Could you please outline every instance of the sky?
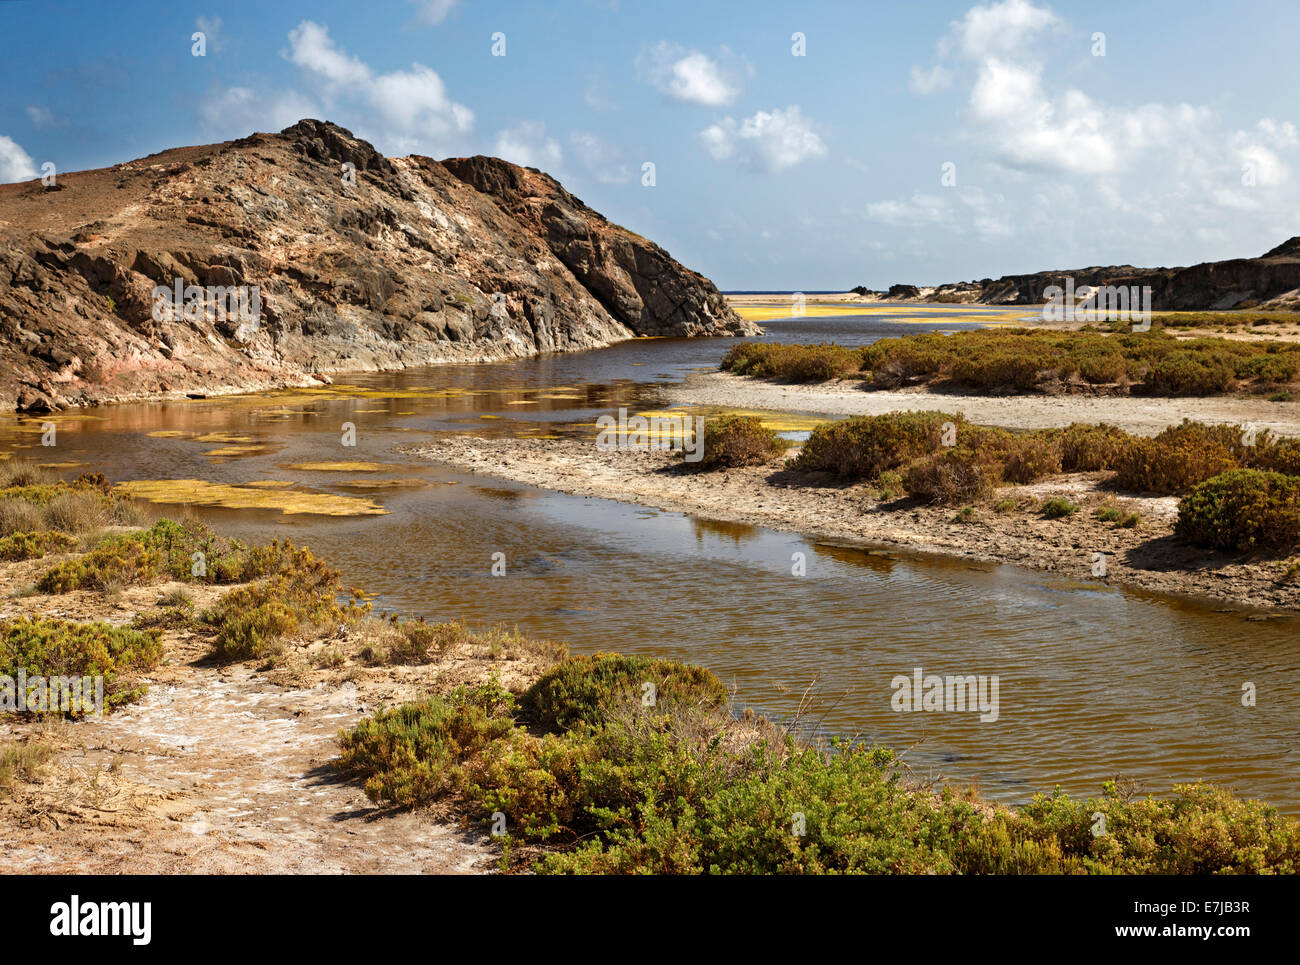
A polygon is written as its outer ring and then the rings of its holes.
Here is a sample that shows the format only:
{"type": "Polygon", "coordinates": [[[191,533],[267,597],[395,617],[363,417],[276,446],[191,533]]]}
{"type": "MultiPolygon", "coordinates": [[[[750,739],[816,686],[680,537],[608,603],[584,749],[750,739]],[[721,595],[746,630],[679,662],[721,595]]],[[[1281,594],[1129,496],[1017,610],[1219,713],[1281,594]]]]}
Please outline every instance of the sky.
{"type": "Polygon", "coordinates": [[[55,2],[0,0],[0,183],[39,177],[46,162],[60,172],[106,166],[172,147],[280,130],[305,116],[338,122],[389,155],[495,155],[543,169],[608,218],[654,240],[725,290],[827,290],[968,280],[1019,272],[1113,264],[1174,265],[1258,255],[1300,232],[1300,70],[1296,70],[1300,7],[1296,0],[1093,2],[809,2],[634,0],[327,0],[55,2]]]}

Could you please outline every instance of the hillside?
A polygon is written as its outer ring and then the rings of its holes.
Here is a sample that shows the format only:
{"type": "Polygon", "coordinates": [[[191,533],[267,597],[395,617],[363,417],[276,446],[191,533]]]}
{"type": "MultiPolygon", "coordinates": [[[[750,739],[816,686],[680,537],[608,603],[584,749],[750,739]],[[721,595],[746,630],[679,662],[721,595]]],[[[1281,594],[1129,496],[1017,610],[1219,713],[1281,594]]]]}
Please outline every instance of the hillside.
{"type": "Polygon", "coordinates": [[[307,119],[283,131],[214,145],[179,148],[108,168],[60,175],[54,187],[37,181],[0,186],[0,406],[33,411],[109,401],[241,391],[330,380],[330,373],[398,368],[444,361],[478,361],[599,347],[637,335],[740,335],[758,331],[729,308],[710,280],[683,267],[655,244],[606,220],[542,172],[486,157],[438,161],[418,156],[389,159],[339,126],[307,119]],[[176,319],[156,291],[179,287],[183,298],[176,319]],[[247,300],[230,302],[210,287],[239,289],[247,300]]]}
{"type": "Polygon", "coordinates": [[[1034,305],[1043,303],[1048,286],[1065,287],[1065,280],[1072,277],[1076,288],[1084,286],[1151,286],[1153,311],[1197,311],[1249,308],[1300,310],[1300,235],[1259,256],[1171,268],[1140,268],[1128,265],[1045,271],[927,287],[902,284],[892,286],[888,292],[873,292],[861,287],[853,291],[882,300],[916,300],[999,305],[1034,305]]]}

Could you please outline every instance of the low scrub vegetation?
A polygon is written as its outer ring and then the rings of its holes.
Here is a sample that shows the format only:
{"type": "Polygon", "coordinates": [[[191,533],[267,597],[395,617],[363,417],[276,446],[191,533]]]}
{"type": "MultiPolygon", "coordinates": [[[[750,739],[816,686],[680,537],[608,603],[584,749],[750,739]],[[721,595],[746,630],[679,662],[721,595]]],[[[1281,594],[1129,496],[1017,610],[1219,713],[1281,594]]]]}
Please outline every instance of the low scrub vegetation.
{"type": "Polygon", "coordinates": [[[880,389],[941,381],[983,392],[1067,391],[1091,386],[1163,396],[1207,396],[1242,388],[1266,391],[1293,384],[1300,375],[1300,345],[1274,340],[1245,341],[1212,337],[1180,339],[1164,331],[1107,335],[1096,331],[1055,331],[1003,328],[942,334],[933,332],[883,339],[856,350],[834,345],[789,345],[755,342],[735,346],[720,363],[723,371],[795,382],[816,382],[834,378],[859,377],[880,389]]]}
{"type": "Polygon", "coordinates": [[[43,574],[36,585],[42,592],[61,593],[79,589],[102,589],[112,586],[144,585],[166,579],[215,584],[242,582],[266,575],[283,566],[293,553],[289,544],[272,543],[260,546],[250,546],[240,541],[219,537],[205,524],[192,520],[180,522],[162,518],[147,530],[110,534],[87,553],[60,563],[43,574]]]}
{"type": "Polygon", "coordinates": [[[104,678],[104,703],[110,706],[137,698],[144,690],[129,685],[128,676],[150,670],[161,661],[163,650],[158,633],[102,623],[81,623],[46,617],[19,617],[0,621],[0,676],[16,678],[20,669],[30,676],[81,678],[100,676],[104,678]]]}
{"type": "Polygon", "coordinates": [[[20,783],[34,783],[38,781],[48,762],[54,755],[54,748],[42,739],[29,739],[20,741],[8,741],[0,742],[0,801],[11,796],[20,783]]]}
{"type": "Polygon", "coordinates": [[[293,634],[354,623],[369,612],[369,604],[359,602],[360,592],[353,589],[348,603],[339,602],[344,592],[339,573],[314,556],[305,548],[296,548],[287,542],[283,544],[272,544],[277,553],[278,567],[266,579],[233,589],[220,598],[212,608],[199,615],[199,622],[216,630],[213,646],[213,654],[224,661],[263,658],[275,654],[285,639],[293,634]]]}
{"type": "Polygon", "coordinates": [[[84,474],[71,482],[61,480],[53,472],[20,461],[12,463],[0,463],[0,538],[19,533],[28,534],[55,531],[78,536],[108,527],[139,525],[143,517],[133,501],[117,497],[109,491],[107,482],[101,474],[84,474]]]}
{"type": "Polygon", "coordinates": [[[1295,872],[1300,869],[1300,826],[1259,803],[1238,800],[1225,790],[1205,785],[1178,786],[1170,797],[1132,799],[1110,784],[1097,799],[1075,800],[1061,793],[1037,796],[1021,810],[998,807],[950,789],[935,794],[906,784],[892,751],[849,743],[812,747],[757,719],[735,720],[727,711],[723,686],[705,670],[638,658],[603,655],[567,661],[544,676],[519,699],[493,682],[385,710],[342,735],[341,771],[362,779],[372,800],[401,808],[446,801],[486,827],[504,814],[503,864],[518,845],[534,845],[531,869],[545,873],[695,873],[1186,874],[1295,872]],[[1098,812],[1105,815],[1107,835],[1092,833],[1098,812]]]}
{"type": "Polygon", "coordinates": [[[1235,469],[1216,476],[1198,485],[1180,501],[1176,531],[1191,542],[1219,549],[1237,551],[1266,550],[1285,553],[1300,546],[1300,478],[1275,472],[1249,469],[1235,469]]]}
{"type": "Polygon", "coordinates": [[[705,422],[702,454],[699,465],[704,468],[731,468],[765,464],[784,453],[788,446],[773,430],[764,427],[759,418],[742,415],[727,415],[705,422]]]}
{"type": "Polygon", "coordinates": [[[77,545],[80,541],[71,535],[55,530],[48,530],[29,533],[17,532],[0,537],[0,562],[17,561],[42,558],[48,553],[65,551],[77,545]]]}

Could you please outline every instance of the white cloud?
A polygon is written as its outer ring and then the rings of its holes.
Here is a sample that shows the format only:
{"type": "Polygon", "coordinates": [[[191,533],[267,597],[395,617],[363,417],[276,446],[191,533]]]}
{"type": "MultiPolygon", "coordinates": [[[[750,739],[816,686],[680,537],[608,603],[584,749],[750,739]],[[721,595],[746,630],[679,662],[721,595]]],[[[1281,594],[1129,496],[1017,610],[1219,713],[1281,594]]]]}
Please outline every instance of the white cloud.
{"type": "Polygon", "coordinates": [[[440,156],[447,153],[473,129],[475,118],[470,108],[451,99],[440,76],[431,68],[415,62],[409,69],[378,73],[362,60],[346,52],[329,36],[328,27],[306,19],[288,33],[289,46],[282,56],[300,69],[307,92],[292,89],[259,93],[241,86],[214,91],[200,106],[200,117],[208,128],[230,134],[247,133],[249,129],[278,130],[308,115],[336,121],[391,154],[417,152],[440,156]]]}
{"type": "Polygon", "coordinates": [[[643,77],[664,94],[677,101],[715,107],[727,105],[735,101],[742,91],[744,81],[751,70],[746,62],[732,54],[726,47],[720,48],[718,58],[712,58],[699,51],[664,41],[643,51],[638,58],[638,66],[643,77]]]}
{"type": "Polygon", "coordinates": [[[798,106],[791,106],[784,110],[760,111],[740,122],[728,116],[697,135],[708,152],[716,160],[736,159],[743,167],[766,172],[778,172],[808,160],[825,156],[828,150],[810,121],[804,117],[798,106]]]}
{"type": "Polygon", "coordinates": [[[48,128],[54,126],[56,122],[54,116],[50,110],[46,107],[38,105],[30,105],[25,109],[33,126],[38,129],[48,128]]]}
{"type": "Polygon", "coordinates": [[[575,158],[598,182],[611,184],[628,182],[632,175],[631,168],[625,161],[620,150],[614,145],[589,132],[575,131],[570,134],[570,142],[575,158]]]}
{"type": "Polygon", "coordinates": [[[869,202],[865,209],[865,220],[890,227],[911,229],[942,226],[945,232],[961,235],[974,235],[983,243],[1010,238],[1014,233],[1008,214],[1007,199],[1000,194],[989,196],[980,188],[963,189],[945,189],[942,195],[916,191],[909,198],[869,202]]]}
{"type": "Polygon", "coordinates": [[[438,25],[459,5],[459,0],[409,0],[416,8],[416,21],[428,25],[438,25]]]}
{"type": "Polygon", "coordinates": [[[928,95],[951,87],[953,79],[952,71],[940,64],[936,64],[928,70],[913,66],[910,73],[909,86],[916,93],[920,95],[928,95]]]}
{"type": "Polygon", "coordinates": [[[36,177],[37,171],[34,161],[17,143],[7,136],[0,135],[0,183],[5,183],[28,180],[36,177]]]}
{"type": "Polygon", "coordinates": [[[1012,57],[1021,55],[1035,43],[1039,34],[1049,29],[1061,27],[1061,21],[1051,9],[1035,7],[1026,0],[1003,0],[984,6],[976,6],[968,11],[962,21],[953,23],[950,38],[940,44],[941,52],[948,50],[955,44],[962,54],[971,59],[998,56],[1012,57]]]}
{"type": "Polygon", "coordinates": [[[562,161],[562,151],[557,141],[547,135],[545,125],[536,121],[527,121],[500,131],[495,139],[494,152],[498,157],[519,165],[538,168],[553,174],[562,161]]]}
{"type": "Polygon", "coordinates": [[[219,51],[225,48],[225,40],[222,28],[223,23],[221,17],[212,17],[198,16],[195,22],[196,28],[205,35],[206,46],[214,51],[219,51]]]}
{"type": "Polygon", "coordinates": [[[950,220],[951,214],[945,202],[938,196],[925,194],[917,191],[908,200],[887,200],[868,203],[866,207],[866,217],[870,221],[893,227],[914,227],[930,224],[938,224],[950,220]]]}

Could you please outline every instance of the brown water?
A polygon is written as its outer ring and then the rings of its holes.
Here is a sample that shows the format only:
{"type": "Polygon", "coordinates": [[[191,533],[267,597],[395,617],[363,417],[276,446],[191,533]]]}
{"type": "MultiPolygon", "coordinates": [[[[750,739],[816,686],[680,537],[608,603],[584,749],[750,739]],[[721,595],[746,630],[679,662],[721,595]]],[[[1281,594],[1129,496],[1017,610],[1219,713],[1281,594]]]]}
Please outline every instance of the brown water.
{"type": "MultiPolygon", "coordinates": [[[[480,625],[505,622],[529,634],[565,640],[579,653],[605,649],[661,655],[706,664],[734,688],[741,703],[782,719],[811,704],[803,720],[824,730],[904,749],[917,774],[977,783],[989,797],[1016,802],[1058,784],[1071,793],[1096,794],[1102,782],[1120,775],[1155,793],[1187,780],[1212,780],[1299,814],[1300,621],[1074,582],[1028,571],[816,543],[792,534],[700,519],[609,501],[577,498],[457,473],[395,452],[395,447],[449,431],[543,435],[590,432],[581,425],[618,406],[650,404],[654,384],[715,363],[733,340],[639,340],[597,352],[480,366],[456,366],[347,378],[352,388],[98,409],[59,420],[58,446],[41,449],[37,419],[0,424],[0,448],[51,461],[86,463],[116,479],[196,479],[214,482],[291,481],[296,489],[365,497],[382,505],[387,515],[333,518],[254,510],[198,509],[222,531],[262,539],[285,535],[311,546],[344,570],[347,581],[379,593],[375,607],[480,625]],[[891,680],[920,666],[929,674],[998,675],[999,717],[982,723],[977,712],[901,713],[891,710],[891,680]],[[392,465],[377,474],[289,469],[291,463],[364,459],[392,465]],[[266,449],[229,456],[206,455],[227,445],[192,438],[214,431],[247,438],[266,449]],[[361,493],[351,487],[358,480],[419,480],[397,489],[361,493]],[[357,446],[339,445],[344,421],[357,426],[357,446]],[[491,576],[492,553],[505,553],[507,576],[491,576]],[[1244,682],[1257,686],[1258,706],[1241,706],[1244,682]],[[791,576],[794,553],[807,555],[807,575],[791,576]]],[[[919,329],[880,320],[840,317],[769,323],[770,338],[853,342],[919,329]]]]}

